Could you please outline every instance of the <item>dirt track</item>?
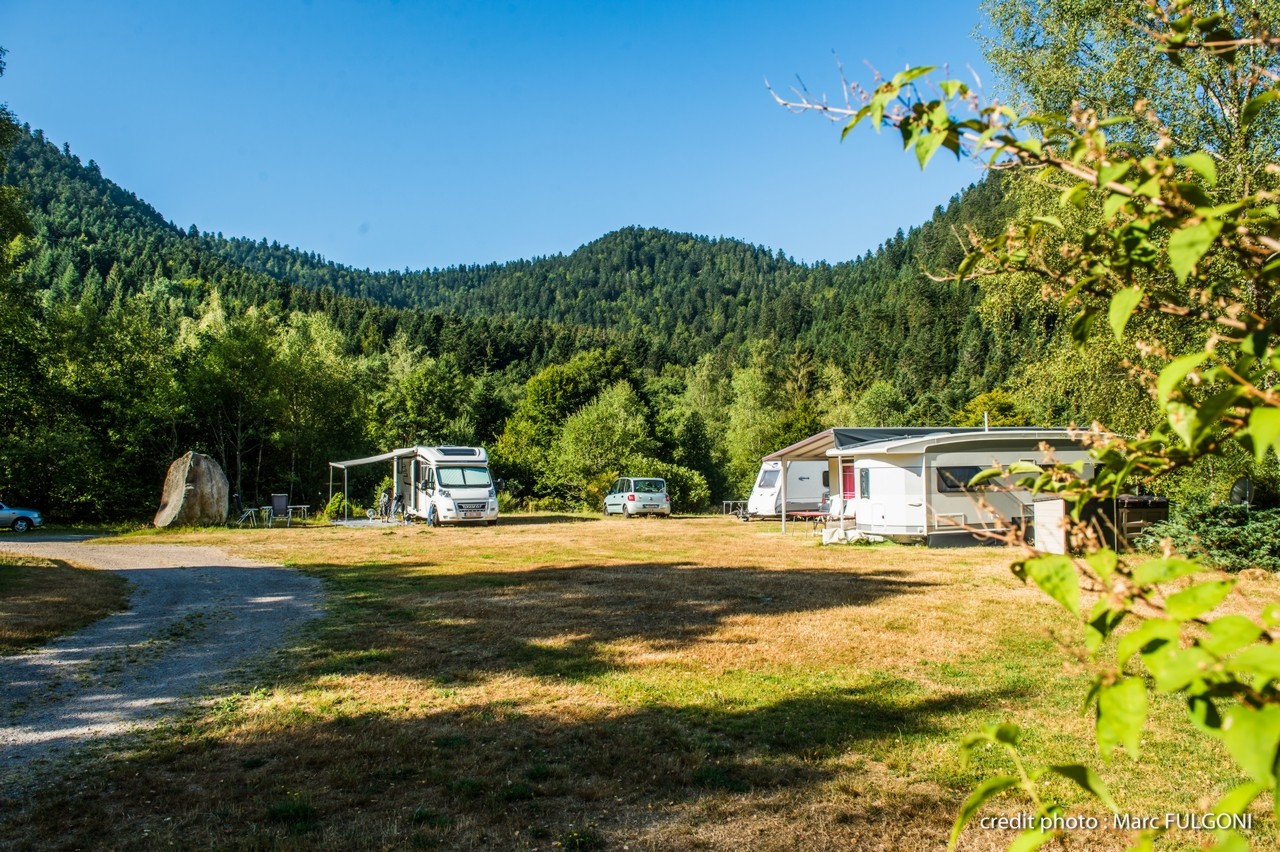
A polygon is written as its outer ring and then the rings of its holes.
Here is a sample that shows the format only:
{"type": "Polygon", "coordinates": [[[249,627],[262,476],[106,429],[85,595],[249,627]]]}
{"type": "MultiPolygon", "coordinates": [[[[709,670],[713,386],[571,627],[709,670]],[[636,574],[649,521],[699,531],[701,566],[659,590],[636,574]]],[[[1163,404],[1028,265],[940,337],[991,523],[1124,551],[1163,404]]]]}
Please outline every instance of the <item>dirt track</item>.
{"type": "Polygon", "coordinates": [[[36,782],[53,760],[80,745],[127,732],[182,709],[195,698],[208,695],[241,665],[280,646],[289,631],[319,614],[323,596],[319,581],[291,570],[234,557],[216,548],[150,544],[112,544],[46,539],[14,540],[7,536],[0,542],[1,551],[63,560],[116,572],[132,583],[130,607],[32,653],[0,658],[0,800],[19,793],[36,782]]]}

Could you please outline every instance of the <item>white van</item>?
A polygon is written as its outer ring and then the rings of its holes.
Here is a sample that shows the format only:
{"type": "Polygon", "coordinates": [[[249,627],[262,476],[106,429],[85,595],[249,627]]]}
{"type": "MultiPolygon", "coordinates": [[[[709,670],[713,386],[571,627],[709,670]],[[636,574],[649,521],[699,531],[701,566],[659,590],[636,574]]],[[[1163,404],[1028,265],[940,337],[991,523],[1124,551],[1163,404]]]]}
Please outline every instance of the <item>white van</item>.
{"type": "MultiPolygon", "coordinates": [[[[786,512],[823,511],[829,495],[829,469],[827,461],[794,461],[789,464],[786,488],[786,512]]],[[[782,461],[764,461],[747,504],[746,513],[747,518],[777,517],[782,514],[782,461]]]]}
{"type": "Polygon", "coordinates": [[[432,524],[447,522],[483,521],[492,526],[498,520],[498,506],[496,489],[489,470],[486,451],[483,447],[417,447],[410,464],[397,464],[397,493],[404,496],[406,517],[423,519],[432,524]]]}

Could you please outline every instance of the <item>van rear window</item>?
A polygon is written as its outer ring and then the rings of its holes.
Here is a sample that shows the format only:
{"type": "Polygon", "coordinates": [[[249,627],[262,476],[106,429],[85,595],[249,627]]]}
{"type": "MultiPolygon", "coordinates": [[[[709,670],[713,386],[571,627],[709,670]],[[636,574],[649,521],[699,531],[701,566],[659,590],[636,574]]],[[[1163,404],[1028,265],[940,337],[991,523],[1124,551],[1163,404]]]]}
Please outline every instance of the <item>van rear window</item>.
{"type": "Polygon", "coordinates": [[[636,493],[662,493],[665,489],[665,482],[661,479],[635,479],[633,489],[636,493]]]}

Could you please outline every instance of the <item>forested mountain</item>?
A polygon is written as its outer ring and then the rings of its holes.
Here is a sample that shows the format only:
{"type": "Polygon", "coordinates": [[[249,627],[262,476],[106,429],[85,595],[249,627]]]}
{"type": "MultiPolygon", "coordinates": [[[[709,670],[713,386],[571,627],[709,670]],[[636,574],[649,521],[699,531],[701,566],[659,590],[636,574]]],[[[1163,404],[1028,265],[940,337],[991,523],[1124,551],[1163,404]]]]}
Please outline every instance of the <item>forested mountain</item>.
{"type": "Polygon", "coordinates": [[[967,391],[986,374],[1006,375],[1009,365],[977,357],[991,349],[974,314],[978,290],[930,280],[922,271],[953,269],[962,256],[965,227],[985,232],[1000,226],[1012,211],[1004,201],[999,176],[995,174],[936,211],[931,221],[905,234],[900,230],[875,252],[851,263],[802,265],[761,247],[730,239],[713,239],[655,229],[629,228],[610,233],[570,254],[508,263],[413,272],[370,272],[327,262],[315,255],[263,240],[202,238],[210,252],[280,280],[404,307],[442,309],[473,318],[512,317],[589,326],[649,341],[647,366],[656,369],[667,363],[689,364],[710,351],[742,352],[752,340],[773,338],[784,348],[795,347],[834,358],[870,378],[895,379],[912,395],[940,390],[959,375],[967,391]]]}
{"type": "Polygon", "coordinates": [[[931,279],[928,271],[952,269],[962,256],[966,229],[996,229],[1010,213],[998,174],[978,183],[919,227],[895,234],[856,262],[807,265],[738,241],[632,227],[606,235],[570,254],[509,263],[414,272],[373,272],[345,267],[279,244],[184,230],[43,134],[23,126],[8,154],[3,183],[18,188],[32,227],[14,245],[13,294],[36,320],[31,341],[40,362],[30,377],[30,406],[2,426],[16,449],[0,452],[0,489],[72,516],[145,515],[168,460],[190,447],[213,453],[248,500],[285,488],[320,500],[328,460],[417,441],[485,442],[518,499],[549,505],[592,504],[599,485],[638,460],[682,483],[690,508],[743,492],[762,454],[831,424],[950,423],[974,397],[1000,386],[1044,330],[1002,323],[995,332],[977,311],[984,297],[978,286],[931,279]],[[626,451],[590,449],[586,424],[603,415],[609,405],[639,433],[605,441],[626,451]]]}

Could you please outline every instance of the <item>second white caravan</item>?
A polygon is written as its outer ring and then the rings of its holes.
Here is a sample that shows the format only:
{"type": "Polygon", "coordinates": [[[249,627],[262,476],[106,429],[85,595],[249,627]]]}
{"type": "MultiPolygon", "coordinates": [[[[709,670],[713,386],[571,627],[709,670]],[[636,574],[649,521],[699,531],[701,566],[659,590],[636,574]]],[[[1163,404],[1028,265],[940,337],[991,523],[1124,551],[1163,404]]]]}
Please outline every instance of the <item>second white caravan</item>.
{"type": "MultiPolygon", "coordinates": [[[[829,469],[827,461],[794,461],[788,465],[786,488],[786,509],[787,513],[813,511],[823,511],[829,496],[829,469]]],[[[779,517],[783,512],[782,461],[764,461],[762,465],[747,503],[746,518],[779,517]]]]}

